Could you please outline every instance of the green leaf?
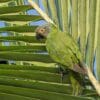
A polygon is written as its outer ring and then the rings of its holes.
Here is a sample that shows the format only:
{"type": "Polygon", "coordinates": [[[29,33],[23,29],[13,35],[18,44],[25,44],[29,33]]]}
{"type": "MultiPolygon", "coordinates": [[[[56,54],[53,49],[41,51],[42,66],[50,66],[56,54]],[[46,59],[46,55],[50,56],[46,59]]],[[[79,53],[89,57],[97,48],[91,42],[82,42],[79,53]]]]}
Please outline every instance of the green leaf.
{"type": "MultiPolygon", "coordinates": [[[[5,74],[3,74],[8,76],[1,76],[0,77],[0,84],[8,85],[17,86],[29,88],[41,89],[43,90],[56,92],[68,94],[68,93],[72,93],[72,87],[71,89],[70,85],[66,84],[58,84],[58,83],[56,84],[42,82],[38,81],[38,82],[34,80],[35,81],[31,80],[25,80],[27,79],[26,78],[28,79],[32,78],[30,76],[28,73],[29,76],[27,77],[26,76],[25,79],[19,78],[17,77],[20,77],[15,75],[17,74],[15,74],[16,72],[13,74],[12,72],[13,71],[18,71],[21,77],[23,77],[24,78],[23,76],[21,72],[20,74],[20,70],[22,73],[25,69],[29,74],[30,72],[31,70],[31,73],[33,69],[33,73],[38,71],[44,71],[42,72],[46,71],[45,72],[53,73],[57,74],[58,72],[58,68],[54,67],[50,67],[36,66],[27,66],[23,65],[25,66],[19,65],[1,65],[0,68],[2,71],[2,72],[8,70],[9,70],[8,73],[9,73],[10,70],[11,72],[12,74],[11,75],[16,76],[16,78],[14,78],[11,76],[8,75],[10,74],[5,74]]],[[[87,95],[91,94],[91,96],[97,96],[96,92],[92,90],[90,90],[84,89],[83,94],[84,95],[88,94],[87,95]]],[[[66,77],[67,80],[64,79],[64,83],[66,83],[66,80],[68,84],[69,83],[68,74],[66,77]]],[[[42,78],[46,79],[45,77],[42,78]]],[[[31,74],[34,75],[36,74],[31,74]]]]}
{"type": "Polygon", "coordinates": [[[52,99],[57,100],[67,100],[65,99],[72,100],[91,100],[93,99],[86,97],[88,98],[84,97],[81,97],[73,96],[65,94],[63,94],[52,92],[45,91],[41,90],[31,89],[22,88],[18,87],[14,87],[10,86],[0,85],[0,89],[2,92],[16,94],[18,95],[30,97],[37,98],[45,100],[54,100],[52,99]]]}
{"type": "Polygon", "coordinates": [[[86,37],[87,39],[86,34],[86,6],[87,8],[86,4],[86,0],[81,0],[79,3],[79,22],[80,36],[80,48],[85,62],[86,47],[86,37]]]}
{"type": "Polygon", "coordinates": [[[38,64],[39,65],[33,65],[29,66],[23,65],[9,65],[3,64],[5,65],[1,64],[0,65],[0,69],[13,70],[33,70],[42,71],[46,72],[55,73],[55,74],[59,72],[59,69],[57,67],[53,66],[49,65],[51,66],[44,65],[46,66],[42,65],[38,64]]]}
{"type": "Polygon", "coordinates": [[[62,17],[62,15],[61,4],[61,0],[56,0],[55,2],[57,9],[57,14],[59,23],[59,27],[62,31],[63,30],[62,17]]]}
{"type": "Polygon", "coordinates": [[[23,96],[22,96],[14,94],[4,93],[0,91],[0,99],[3,100],[41,100],[39,99],[34,98],[23,96]]]}
{"type": "Polygon", "coordinates": [[[30,32],[34,33],[34,29],[35,30],[37,26],[14,26],[12,27],[6,27],[0,28],[0,32],[17,32],[21,33],[19,32],[23,33],[28,32],[29,33],[30,32]]]}
{"type": "Polygon", "coordinates": [[[46,55],[42,54],[28,53],[21,53],[11,52],[7,52],[3,53],[5,52],[0,52],[0,59],[14,60],[21,61],[37,61],[50,63],[55,62],[48,56],[50,55],[44,54],[46,55]]]}
{"type": "MultiPolygon", "coordinates": [[[[14,77],[28,79],[36,80],[41,81],[49,82],[53,82],[60,83],[61,82],[61,78],[60,74],[51,73],[42,71],[34,70],[14,70],[0,69],[0,76],[5,76],[14,77]]],[[[68,80],[66,79],[64,82],[65,82],[68,80]]]]}
{"type": "Polygon", "coordinates": [[[60,0],[60,5],[61,9],[60,7],[61,11],[62,12],[58,11],[58,13],[62,15],[62,27],[63,25],[62,29],[63,31],[68,32],[69,32],[68,29],[69,31],[68,26],[68,0],[60,0]]]}
{"type": "MultiPolygon", "coordinates": [[[[0,7],[0,14],[5,14],[16,13],[21,12],[27,10],[32,9],[32,7],[28,5],[22,5],[18,6],[12,6],[4,7],[0,7]]],[[[8,0],[10,1],[12,0],[8,0]]],[[[0,1],[1,1],[2,0],[0,0],[0,1]]]]}
{"type": "MultiPolygon", "coordinates": [[[[27,88],[35,89],[39,90],[43,90],[53,92],[61,93],[68,94],[72,94],[72,86],[71,88],[70,84],[66,84],[56,83],[45,82],[32,80],[28,80],[16,77],[16,78],[11,77],[7,76],[0,76],[0,84],[3,85],[13,86],[27,88]]],[[[95,91],[91,90],[84,89],[82,96],[83,95],[85,94],[86,97],[88,94],[88,97],[91,93],[91,96],[98,96],[95,91]]]]}
{"type": "Polygon", "coordinates": [[[53,83],[49,82],[46,82],[42,81],[44,82],[40,81],[32,80],[28,80],[16,77],[16,78],[4,76],[5,77],[1,76],[0,77],[0,85],[4,85],[13,86],[27,88],[41,90],[52,92],[62,93],[67,94],[72,94],[72,87],[68,84],[53,83]]]}
{"type": "Polygon", "coordinates": [[[71,23],[72,27],[72,34],[73,38],[77,41],[78,37],[78,0],[73,0],[72,3],[72,14],[71,18],[72,16],[71,22],[72,20],[72,25],[71,23]]]}
{"type": "Polygon", "coordinates": [[[0,15],[0,20],[7,21],[21,21],[19,22],[24,21],[24,22],[27,21],[37,21],[43,19],[41,16],[35,15],[0,15]]]}
{"type": "Polygon", "coordinates": [[[90,10],[89,8],[90,14],[89,12],[90,18],[89,16],[90,28],[90,32],[88,38],[88,47],[86,53],[87,51],[86,56],[86,62],[89,67],[91,67],[92,71],[93,69],[93,63],[95,51],[94,49],[95,41],[94,43],[95,39],[95,27],[96,13],[96,1],[98,0],[93,1],[95,0],[91,0],[90,5],[90,10]],[[91,13],[91,11],[92,11],[92,12],[91,13]]]}
{"type": "Polygon", "coordinates": [[[0,51],[24,51],[28,52],[29,51],[33,52],[38,51],[46,51],[46,50],[45,46],[41,45],[36,45],[32,46],[0,46],[0,51]]]}
{"type": "Polygon", "coordinates": [[[100,1],[98,0],[97,1],[97,14],[96,21],[97,19],[96,24],[96,34],[97,34],[95,39],[96,43],[95,46],[96,44],[96,75],[99,82],[100,80],[100,38],[99,40],[100,34],[100,1]]]}
{"type": "Polygon", "coordinates": [[[55,2],[55,0],[46,0],[48,1],[44,0],[43,2],[46,8],[46,4],[45,4],[47,1],[47,4],[50,16],[53,21],[58,25],[59,25],[57,16],[57,12],[55,2]]]}
{"type": "MultiPolygon", "coordinates": [[[[10,40],[17,41],[22,41],[32,43],[44,43],[45,41],[46,40],[42,40],[38,41],[35,36],[9,36],[5,37],[0,37],[0,41],[2,42],[3,41],[12,41],[10,40]]],[[[34,34],[34,33],[33,32],[33,34],[34,34]]]]}

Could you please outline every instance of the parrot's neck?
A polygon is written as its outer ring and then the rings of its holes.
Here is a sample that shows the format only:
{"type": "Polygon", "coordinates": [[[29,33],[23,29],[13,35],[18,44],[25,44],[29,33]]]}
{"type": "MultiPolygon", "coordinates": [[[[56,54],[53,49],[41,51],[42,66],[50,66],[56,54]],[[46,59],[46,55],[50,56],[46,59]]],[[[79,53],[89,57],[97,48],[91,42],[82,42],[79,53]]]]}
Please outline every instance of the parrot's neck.
{"type": "Polygon", "coordinates": [[[58,35],[60,30],[58,30],[60,29],[56,26],[51,25],[50,28],[50,33],[49,33],[47,38],[52,38],[58,35]]]}

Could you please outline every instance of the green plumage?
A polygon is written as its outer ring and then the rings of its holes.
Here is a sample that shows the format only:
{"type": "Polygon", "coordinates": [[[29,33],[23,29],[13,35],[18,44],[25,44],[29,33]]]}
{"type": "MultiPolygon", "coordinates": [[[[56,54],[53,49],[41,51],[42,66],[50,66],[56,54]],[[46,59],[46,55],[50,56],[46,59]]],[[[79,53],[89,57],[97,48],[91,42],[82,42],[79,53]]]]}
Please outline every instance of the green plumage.
{"type": "Polygon", "coordinates": [[[76,43],[68,33],[66,33],[62,32],[55,27],[52,27],[50,32],[47,38],[46,44],[47,50],[49,53],[52,59],[53,59],[57,62],[62,64],[63,65],[67,66],[68,68],[73,69],[74,65],[79,63],[79,60],[82,61],[82,56],[78,47],[76,43]]]}
{"type": "Polygon", "coordinates": [[[70,73],[69,74],[73,89],[73,93],[74,95],[78,95],[82,90],[83,86],[82,85],[82,81],[81,81],[83,77],[82,76],[82,75],[78,73],[84,73],[84,69],[82,67],[80,62],[82,61],[82,57],[81,53],[77,44],[71,36],[67,33],[65,33],[61,31],[56,27],[55,26],[51,26],[49,30],[48,26],[40,26],[42,27],[38,27],[36,30],[37,36],[36,34],[37,39],[46,38],[46,47],[49,54],[53,60],[57,63],[61,64],[62,69],[65,71],[67,70],[65,69],[70,69],[70,73]]]}

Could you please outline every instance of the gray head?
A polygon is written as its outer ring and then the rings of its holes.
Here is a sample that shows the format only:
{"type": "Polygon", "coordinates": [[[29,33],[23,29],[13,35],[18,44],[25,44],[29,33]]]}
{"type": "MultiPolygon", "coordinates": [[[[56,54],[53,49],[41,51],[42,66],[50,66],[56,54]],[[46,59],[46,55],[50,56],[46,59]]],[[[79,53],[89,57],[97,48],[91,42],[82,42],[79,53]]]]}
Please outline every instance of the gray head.
{"type": "Polygon", "coordinates": [[[44,25],[46,26],[41,26],[37,27],[35,31],[36,35],[36,38],[39,40],[47,38],[48,34],[50,31],[50,26],[48,25],[44,25]]]}

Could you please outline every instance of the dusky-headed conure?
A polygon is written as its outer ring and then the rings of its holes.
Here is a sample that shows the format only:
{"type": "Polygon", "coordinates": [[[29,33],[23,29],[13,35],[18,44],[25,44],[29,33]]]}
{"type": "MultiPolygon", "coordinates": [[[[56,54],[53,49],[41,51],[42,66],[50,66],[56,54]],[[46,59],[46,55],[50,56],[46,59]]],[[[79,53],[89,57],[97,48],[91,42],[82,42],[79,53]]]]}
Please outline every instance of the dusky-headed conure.
{"type": "Polygon", "coordinates": [[[78,95],[82,89],[83,87],[80,81],[82,76],[86,74],[86,71],[84,67],[83,66],[83,58],[80,51],[78,46],[77,44],[71,36],[71,35],[65,32],[60,31],[56,26],[50,25],[52,26],[46,25],[42,26],[40,26],[35,30],[36,34],[36,37],[39,41],[39,39],[43,39],[46,38],[46,47],[49,54],[54,61],[62,65],[63,65],[62,68],[64,71],[65,73],[66,69],[70,69],[71,70],[70,73],[71,74],[70,77],[73,89],[73,93],[74,95],[78,95]]]}

